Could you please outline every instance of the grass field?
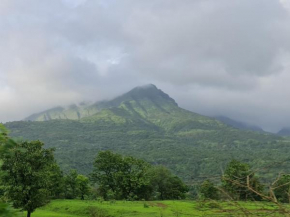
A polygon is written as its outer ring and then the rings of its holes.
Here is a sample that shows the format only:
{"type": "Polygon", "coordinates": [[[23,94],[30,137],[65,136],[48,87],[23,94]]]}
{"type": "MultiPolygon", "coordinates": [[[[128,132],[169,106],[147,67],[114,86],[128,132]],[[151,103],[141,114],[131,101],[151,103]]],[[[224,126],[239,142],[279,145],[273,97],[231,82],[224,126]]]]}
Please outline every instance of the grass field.
{"type": "MultiPolygon", "coordinates": [[[[255,202],[241,202],[237,203],[229,202],[209,202],[187,201],[168,201],[140,202],[121,201],[103,202],[97,201],[65,200],[54,200],[49,204],[33,213],[31,217],[185,217],[194,216],[198,217],[207,216],[263,216],[267,217],[270,216],[290,216],[289,214],[282,214],[277,206],[269,203],[255,202]]],[[[27,216],[23,212],[20,217],[27,216]]]]}

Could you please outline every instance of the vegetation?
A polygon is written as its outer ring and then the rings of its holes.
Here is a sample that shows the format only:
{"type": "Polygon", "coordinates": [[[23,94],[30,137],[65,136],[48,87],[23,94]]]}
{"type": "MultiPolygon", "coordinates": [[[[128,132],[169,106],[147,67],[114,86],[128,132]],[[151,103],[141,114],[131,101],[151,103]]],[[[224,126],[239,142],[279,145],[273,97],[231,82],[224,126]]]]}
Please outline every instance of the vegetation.
{"type": "MultiPolygon", "coordinates": [[[[230,216],[251,216],[274,213],[277,217],[290,214],[289,207],[277,203],[276,198],[285,203],[289,195],[289,175],[279,176],[275,182],[275,190],[273,198],[265,196],[273,192],[265,193],[258,178],[250,168],[248,164],[233,160],[227,166],[223,176],[221,184],[216,185],[208,180],[204,181],[200,187],[200,193],[203,199],[218,200],[223,193],[222,198],[231,200],[233,202],[205,202],[201,201],[189,202],[157,201],[167,199],[184,199],[188,190],[187,186],[176,176],[163,166],[153,166],[142,160],[108,151],[101,151],[97,156],[94,163],[95,168],[92,174],[92,179],[97,182],[97,201],[79,202],[76,198],[83,200],[92,196],[93,192],[88,178],[83,175],[78,174],[76,170],[72,170],[64,176],[59,167],[55,164],[52,149],[43,149],[43,143],[36,141],[15,143],[8,147],[8,151],[2,152],[3,163],[1,168],[3,173],[1,178],[5,193],[14,206],[27,211],[27,217],[38,208],[46,204],[52,198],[59,198],[63,197],[76,200],[69,201],[61,200],[54,202],[37,212],[35,216],[99,216],[103,217],[122,216],[169,216],[192,215],[197,216],[212,215],[222,212],[230,216]],[[264,202],[250,208],[249,203],[234,202],[244,200],[261,200],[262,198],[274,203],[274,206],[264,202]],[[128,202],[116,202],[115,199],[122,200],[138,200],[142,202],[123,204],[128,202]],[[156,199],[156,202],[143,200],[156,199]],[[104,201],[102,197],[109,202],[104,201]]],[[[6,216],[13,216],[17,213],[10,208],[8,204],[0,204],[0,212],[6,216]]],[[[2,133],[1,141],[6,143],[10,140],[6,134],[2,133]]]]}
{"type": "MultiPolygon", "coordinates": [[[[13,206],[27,212],[28,217],[38,208],[48,203],[51,198],[59,198],[64,197],[70,199],[80,198],[82,200],[91,193],[91,189],[89,180],[85,175],[78,174],[76,170],[71,170],[69,174],[64,175],[54,160],[53,149],[43,149],[44,144],[39,141],[27,142],[13,142],[13,145],[9,146],[1,151],[1,158],[3,162],[1,166],[1,183],[3,186],[3,196],[13,203],[13,206]]],[[[174,176],[167,170],[162,167],[162,171],[166,171],[165,181],[162,185],[163,191],[170,192],[166,194],[160,190],[160,184],[158,181],[158,170],[153,170],[151,166],[146,162],[142,160],[127,156],[124,157],[109,151],[105,151],[99,153],[95,161],[95,168],[92,178],[98,182],[98,195],[106,199],[122,199],[133,200],[150,199],[153,193],[157,194],[161,192],[162,199],[179,199],[177,195],[182,195],[188,190],[179,178],[174,176]]],[[[0,204],[1,215],[14,215],[8,204],[0,204]]],[[[7,135],[7,131],[1,131],[1,149],[8,144],[10,140],[7,135]]]]}
{"type": "Polygon", "coordinates": [[[214,184],[214,183],[209,180],[205,180],[201,185],[199,191],[202,199],[208,199],[215,200],[219,199],[219,191],[215,185],[214,184]]]}
{"type": "Polygon", "coordinates": [[[283,174],[282,176],[278,177],[277,181],[275,183],[275,189],[274,191],[276,199],[278,199],[278,201],[285,203],[289,203],[290,205],[290,174],[283,174]]]}
{"type": "Polygon", "coordinates": [[[107,201],[93,201],[71,200],[55,200],[44,207],[39,209],[35,212],[34,217],[111,217],[169,217],[181,217],[185,216],[194,217],[216,216],[227,217],[253,217],[262,216],[266,217],[270,216],[277,217],[281,217],[290,216],[280,212],[279,206],[264,202],[232,202],[210,201],[206,202],[194,201],[145,201],[147,202],[140,201],[113,201],[115,202],[107,201]],[[148,206],[144,206],[145,203],[148,206]]]}
{"type": "Polygon", "coordinates": [[[95,168],[92,174],[92,178],[98,185],[101,196],[105,199],[114,199],[139,200],[143,199],[146,200],[153,199],[153,194],[155,199],[180,199],[185,198],[185,194],[188,190],[187,186],[177,177],[172,175],[170,171],[162,167],[158,167],[154,168],[144,161],[133,157],[124,157],[118,154],[115,154],[109,151],[99,152],[94,164],[95,168]]]}
{"type": "MultiPolygon", "coordinates": [[[[0,124],[0,158],[1,156],[0,162],[0,166],[2,166],[2,156],[7,153],[8,148],[13,147],[15,143],[14,141],[8,138],[8,132],[4,126],[0,124]]],[[[0,216],[11,217],[17,216],[16,215],[16,210],[11,207],[11,205],[6,202],[5,204],[2,200],[0,203],[0,216]]],[[[2,181],[3,172],[4,171],[0,170],[0,181],[1,185],[5,184],[2,181]]],[[[1,188],[2,192],[4,190],[2,185],[1,188]]],[[[3,194],[3,192],[0,193],[3,194]]]]}
{"type": "Polygon", "coordinates": [[[6,191],[8,198],[12,200],[15,208],[20,208],[23,210],[27,211],[27,217],[31,217],[31,213],[35,211],[35,209],[44,205],[48,202],[49,196],[49,187],[51,184],[49,177],[50,177],[50,166],[54,163],[53,150],[49,149],[43,149],[43,143],[36,141],[34,142],[26,142],[16,143],[13,148],[9,149],[9,153],[4,154],[2,158],[3,162],[1,168],[4,172],[2,176],[2,181],[5,183],[6,191]]]}
{"type": "Polygon", "coordinates": [[[263,186],[255,175],[253,171],[251,171],[249,165],[235,160],[232,160],[228,165],[222,178],[223,188],[230,194],[233,199],[238,200],[259,200],[263,199],[255,192],[263,192],[263,186]],[[252,189],[249,188],[251,187],[252,189]]]}
{"type": "Polygon", "coordinates": [[[78,175],[77,178],[76,182],[79,190],[79,195],[82,201],[83,200],[85,199],[85,196],[89,195],[90,191],[89,182],[89,178],[83,175],[78,175]]]}
{"type": "Polygon", "coordinates": [[[156,166],[151,169],[151,185],[154,193],[154,199],[160,200],[181,199],[185,199],[186,195],[184,194],[187,193],[189,189],[188,188],[179,177],[173,175],[168,169],[163,166],[156,166]]]}

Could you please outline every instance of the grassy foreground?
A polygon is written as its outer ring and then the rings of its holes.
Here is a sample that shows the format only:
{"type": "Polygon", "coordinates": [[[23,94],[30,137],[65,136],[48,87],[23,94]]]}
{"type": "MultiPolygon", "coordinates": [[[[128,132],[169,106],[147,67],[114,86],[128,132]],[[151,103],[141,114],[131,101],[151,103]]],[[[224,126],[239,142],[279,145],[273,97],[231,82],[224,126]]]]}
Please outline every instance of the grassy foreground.
{"type": "MultiPolygon", "coordinates": [[[[227,202],[209,202],[187,201],[162,201],[144,202],[116,201],[108,202],[92,201],[70,200],[54,200],[49,204],[33,213],[31,217],[171,217],[204,216],[289,216],[289,215],[280,213],[278,207],[270,203],[242,202],[237,203],[227,202]]],[[[25,216],[24,212],[21,216],[25,216]]]]}

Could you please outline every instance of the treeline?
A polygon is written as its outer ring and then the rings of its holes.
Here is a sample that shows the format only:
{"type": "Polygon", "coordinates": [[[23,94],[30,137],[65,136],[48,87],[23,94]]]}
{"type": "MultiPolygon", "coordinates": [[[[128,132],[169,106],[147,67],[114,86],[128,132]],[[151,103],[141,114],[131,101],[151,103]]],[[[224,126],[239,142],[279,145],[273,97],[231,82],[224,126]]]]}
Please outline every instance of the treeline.
{"type": "Polygon", "coordinates": [[[155,200],[178,199],[185,199],[185,193],[188,192],[188,187],[183,183],[181,179],[174,175],[166,168],[162,166],[153,166],[142,160],[130,156],[128,157],[123,157],[122,155],[113,153],[109,151],[103,151],[98,154],[94,163],[94,170],[92,174],[92,180],[98,184],[98,194],[105,199],[115,199],[120,200],[124,199],[129,200],[155,200]]]}
{"type": "MultiPolygon", "coordinates": [[[[150,128],[140,125],[133,126],[129,124],[115,125],[108,121],[108,123],[96,122],[83,122],[67,120],[56,120],[44,122],[16,122],[6,123],[7,128],[11,130],[11,136],[28,140],[39,140],[45,143],[46,148],[56,147],[55,157],[63,171],[69,172],[70,168],[74,168],[87,176],[93,169],[92,163],[95,158],[95,154],[102,150],[111,150],[124,155],[128,155],[143,159],[150,163],[164,165],[189,184],[200,181],[204,176],[217,176],[221,175],[220,168],[225,168],[228,162],[230,157],[243,162],[247,162],[252,166],[261,168],[275,161],[284,161],[290,157],[290,141],[271,134],[263,134],[247,131],[236,130],[225,127],[215,130],[201,130],[195,126],[187,131],[170,133],[159,131],[155,128],[150,128]]],[[[286,173],[290,173],[289,161],[285,166],[273,164],[269,170],[260,172],[259,175],[266,182],[276,177],[281,169],[286,173]]]]}
{"type": "MultiPolygon", "coordinates": [[[[113,153],[109,151],[103,151],[98,153],[94,163],[94,170],[88,177],[78,174],[76,170],[72,170],[67,174],[63,173],[54,158],[54,149],[45,149],[43,143],[39,141],[25,142],[16,142],[7,137],[7,132],[2,126],[0,132],[1,171],[0,192],[2,202],[12,202],[13,207],[27,212],[28,217],[38,208],[46,204],[52,199],[83,199],[124,200],[154,200],[177,199],[184,199],[188,188],[181,179],[173,175],[167,168],[160,166],[153,166],[142,160],[113,153]]],[[[1,203],[0,205],[0,215],[7,211],[10,207],[3,204],[4,210],[1,211],[1,203]]],[[[7,212],[4,216],[9,216],[7,212]]]]}

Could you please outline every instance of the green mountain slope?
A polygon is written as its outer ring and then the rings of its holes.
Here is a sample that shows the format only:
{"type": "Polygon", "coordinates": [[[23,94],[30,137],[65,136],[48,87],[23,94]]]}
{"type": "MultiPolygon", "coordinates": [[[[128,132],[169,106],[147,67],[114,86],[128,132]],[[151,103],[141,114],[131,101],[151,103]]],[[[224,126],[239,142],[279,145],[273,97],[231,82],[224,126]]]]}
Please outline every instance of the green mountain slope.
{"type": "MultiPolygon", "coordinates": [[[[142,158],[154,164],[163,164],[170,168],[177,174],[189,182],[221,174],[222,169],[228,161],[234,158],[248,162],[257,167],[270,164],[274,161],[284,160],[290,156],[290,146],[289,141],[271,134],[235,129],[213,118],[206,117],[180,108],[174,100],[153,85],[138,87],[125,94],[110,101],[106,101],[67,108],[58,108],[50,110],[31,116],[26,120],[32,120],[7,123],[6,125],[11,131],[11,136],[32,140],[40,139],[45,142],[46,147],[56,147],[56,158],[64,170],[75,168],[86,174],[91,171],[93,160],[98,151],[110,149],[117,152],[142,158]]],[[[280,166],[278,171],[275,165],[266,178],[271,177],[281,169],[286,171],[288,167],[280,166]]]]}

